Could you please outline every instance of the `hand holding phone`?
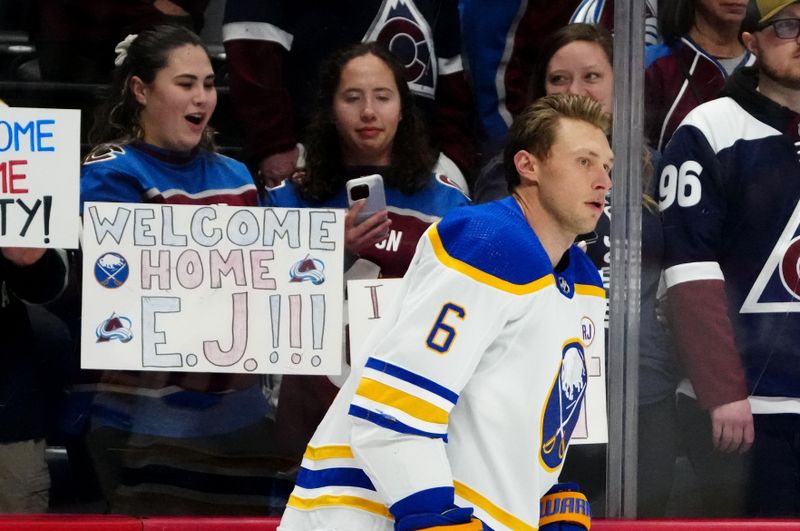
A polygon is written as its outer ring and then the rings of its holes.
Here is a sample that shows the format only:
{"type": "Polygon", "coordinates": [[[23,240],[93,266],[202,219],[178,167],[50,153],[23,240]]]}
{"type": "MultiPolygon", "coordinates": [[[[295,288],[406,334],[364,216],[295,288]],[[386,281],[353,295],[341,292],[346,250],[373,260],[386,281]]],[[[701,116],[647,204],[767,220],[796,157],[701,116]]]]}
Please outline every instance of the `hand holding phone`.
{"type": "Polygon", "coordinates": [[[356,217],[355,224],[358,225],[371,216],[376,213],[386,209],[386,204],[382,177],[378,173],[349,180],[346,185],[348,204],[351,208],[358,201],[362,199],[366,200],[364,205],[356,217]]]}
{"type": "Polygon", "coordinates": [[[382,179],[380,175],[375,174],[350,180],[346,184],[347,197],[350,210],[345,219],[345,242],[347,250],[353,254],[358,255],[360,251],[385,239],[388,234],[391,221],[388,217],[382,179]]]}

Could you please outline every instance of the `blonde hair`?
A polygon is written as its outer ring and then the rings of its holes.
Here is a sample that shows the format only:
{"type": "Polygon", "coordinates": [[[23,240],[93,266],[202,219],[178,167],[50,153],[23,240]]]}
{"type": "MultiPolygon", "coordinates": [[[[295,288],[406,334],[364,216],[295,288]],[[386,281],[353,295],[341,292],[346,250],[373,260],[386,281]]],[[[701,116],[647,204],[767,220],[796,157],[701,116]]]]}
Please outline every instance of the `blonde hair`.
{"type": "Polygon", "coordinates": [[[514,162],[514,155],[521,150],[526,150],[541,160],[548,157],[556,136],[556,132],[560,119],[565,118],[583,121],[592,125],[603,131],[607,136],[610,132],[611,117],[597,101],[585,96],[569,94],[554,94],[540,98],[525,108],[515,119],[509,131],[503,159],[508,188],[511,192],[521,181],[514,162]]]}

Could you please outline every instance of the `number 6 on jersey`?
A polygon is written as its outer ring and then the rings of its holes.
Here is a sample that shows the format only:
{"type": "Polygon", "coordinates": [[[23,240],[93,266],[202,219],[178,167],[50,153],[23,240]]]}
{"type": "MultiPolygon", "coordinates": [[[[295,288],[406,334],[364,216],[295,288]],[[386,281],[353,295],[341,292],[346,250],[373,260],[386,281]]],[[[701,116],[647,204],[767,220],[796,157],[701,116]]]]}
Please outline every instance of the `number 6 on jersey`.
{"type": "Polygon", "coordinates": [[[431,349],[441,354],[447,353],[450,349],[457,333],[453,327],[445,323],[445,320],[451,312],[456,314],[456,318],[463,320],[466,314],[465,310],[460,306],[453,303],[446,303],[442,308],[426,340],[426,345],[431,349]]]}

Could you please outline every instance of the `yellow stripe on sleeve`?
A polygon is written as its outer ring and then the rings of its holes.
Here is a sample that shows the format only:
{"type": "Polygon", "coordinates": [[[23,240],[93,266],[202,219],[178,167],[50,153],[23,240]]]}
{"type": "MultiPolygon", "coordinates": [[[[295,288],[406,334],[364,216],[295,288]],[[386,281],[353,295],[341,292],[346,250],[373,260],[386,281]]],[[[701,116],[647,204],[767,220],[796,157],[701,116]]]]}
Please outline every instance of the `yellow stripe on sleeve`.
{"type": "Polygon", "coordinates": [[[308,446],[304,454],[304,457],[315,461],[327,459],[348,458],[353,458],[354,456],[350,447],[346,445],[333,445],[329,446],[317,447],[308,446]]]}
{"type": "Polygon", "coordinates": [[[586,284],[575,284],[575,293],[581,295],[594,296],[602,298],[606,297],[605,289],[594,285],[586,284]]]}
{"type": "Polygon", "coordinates": [[[530,294],[555,283],[553,275],[549,274],[534,281],[526,284],[515,284],[502,279],[485,272],[467,263],[450,256],[445,249],[438,232],[435,224],[428,232],[431,243],[435,254],[439,260],[446,266],[470,277],[479,282],[510,293],[518,295],[530,294]]]}
{"type": "Polygon", "coordinates": [[[462,483],[454,481],[455,494],[469,502],[487,513],[494,519],[510,529],[521,531],[536,531],[537,527],[532,526],[526,523],[494,504],[484,496],[478,493],[462,483]]]}
{"type": "Polygon", "coordinates": [[[449,412],[415,396],[372,379],[363,377],[355,394],[368,399],[400,410],[422,421],[439,424],[448,424],[449,412]]]}
{"type": "Polygon", "coordinates": [[[310,510],[322,507],[350,507],[359,509],[391,519],[393,518],[385,505],[380,503],[354,496],[347,496],[325,495],[314,498],[301,498],[295,495],[290,495],[287,505],[300,510],[310,510]]]}

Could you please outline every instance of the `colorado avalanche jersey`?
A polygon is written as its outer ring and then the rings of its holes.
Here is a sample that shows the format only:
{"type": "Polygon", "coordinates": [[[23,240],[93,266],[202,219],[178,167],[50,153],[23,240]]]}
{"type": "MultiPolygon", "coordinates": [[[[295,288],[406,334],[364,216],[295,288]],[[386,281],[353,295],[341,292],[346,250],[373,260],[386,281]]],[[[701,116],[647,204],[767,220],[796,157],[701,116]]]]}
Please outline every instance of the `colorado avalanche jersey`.
{"type": "Polygon", "coordinates": [[[796,345],[800,328],[800,276],[798,270],[800,242],[800,140],[800,116],[757,92],[757,70],[748,67],[735,72],[726,89],[727,96],[701,105],[689,113],[666,148],[660,166],[659,201],[664,214],[665,264],[669,300],[676,311],[674,329],[699,401],[707,408],[750,397],[753,413],[800,412],[800,354],[796,345]]]}
{"type": "Polygon", "coordinates": [[[453,504],[474,508],[475,515],[494,530],[536,530],[539,522],[539,500],[557,480],[587,387],[587,362],[603,344],[604,291],[597,270],[582,250],[572,246],[555,269],[513,197],[452,212],[423,235],[392,315],[368,340],[366,364],[356,367],[309,444],[280,528],[284,531],[319,529],[392,529],[392,520],[416,512],[439,512],[453,504]]]}
{"type": "MultiPolygon", "coordinates": [[[[405,194],[396,188],[386,185],[384,190],[389,218],[392,222],[389,235],[386,239],[368,250],[361,252],[360,257],[374,263],[380,267],[380,275],[385,278],[398,278],[404,275],[410,263],[418,242],[422,235],[429,226],[440,219],[448,210],[469,204],[469,200],[457,186],[448,181],[447,177],[435,173],[425,188],[411,195],[405,194]]],[[[348,204],[344,186],[337,195],[321,204],[308,202],[299,195],[296,186],[289,180],[285,180],[281,185],[269,191],[269,202],[271,206],[291,208],[298,207],[322,207],[347,208],[348,204]]],[[[379,168],[372,168],[359,174],[366,175],[373,173],[380,173],[379,168]]]]}
{"type": "Polygon", "coordinates": [[[110,144],[93,150],[82,165],[80,186],[81,212],[85,201],[131,202],[185,204],[226,204],[234,206],[254,206],[258,204],[256,187],[244,165],[237,161],[219,154],[200,150],[189,155],[180,155],[139,142],[122,145],[110,144]]]}

